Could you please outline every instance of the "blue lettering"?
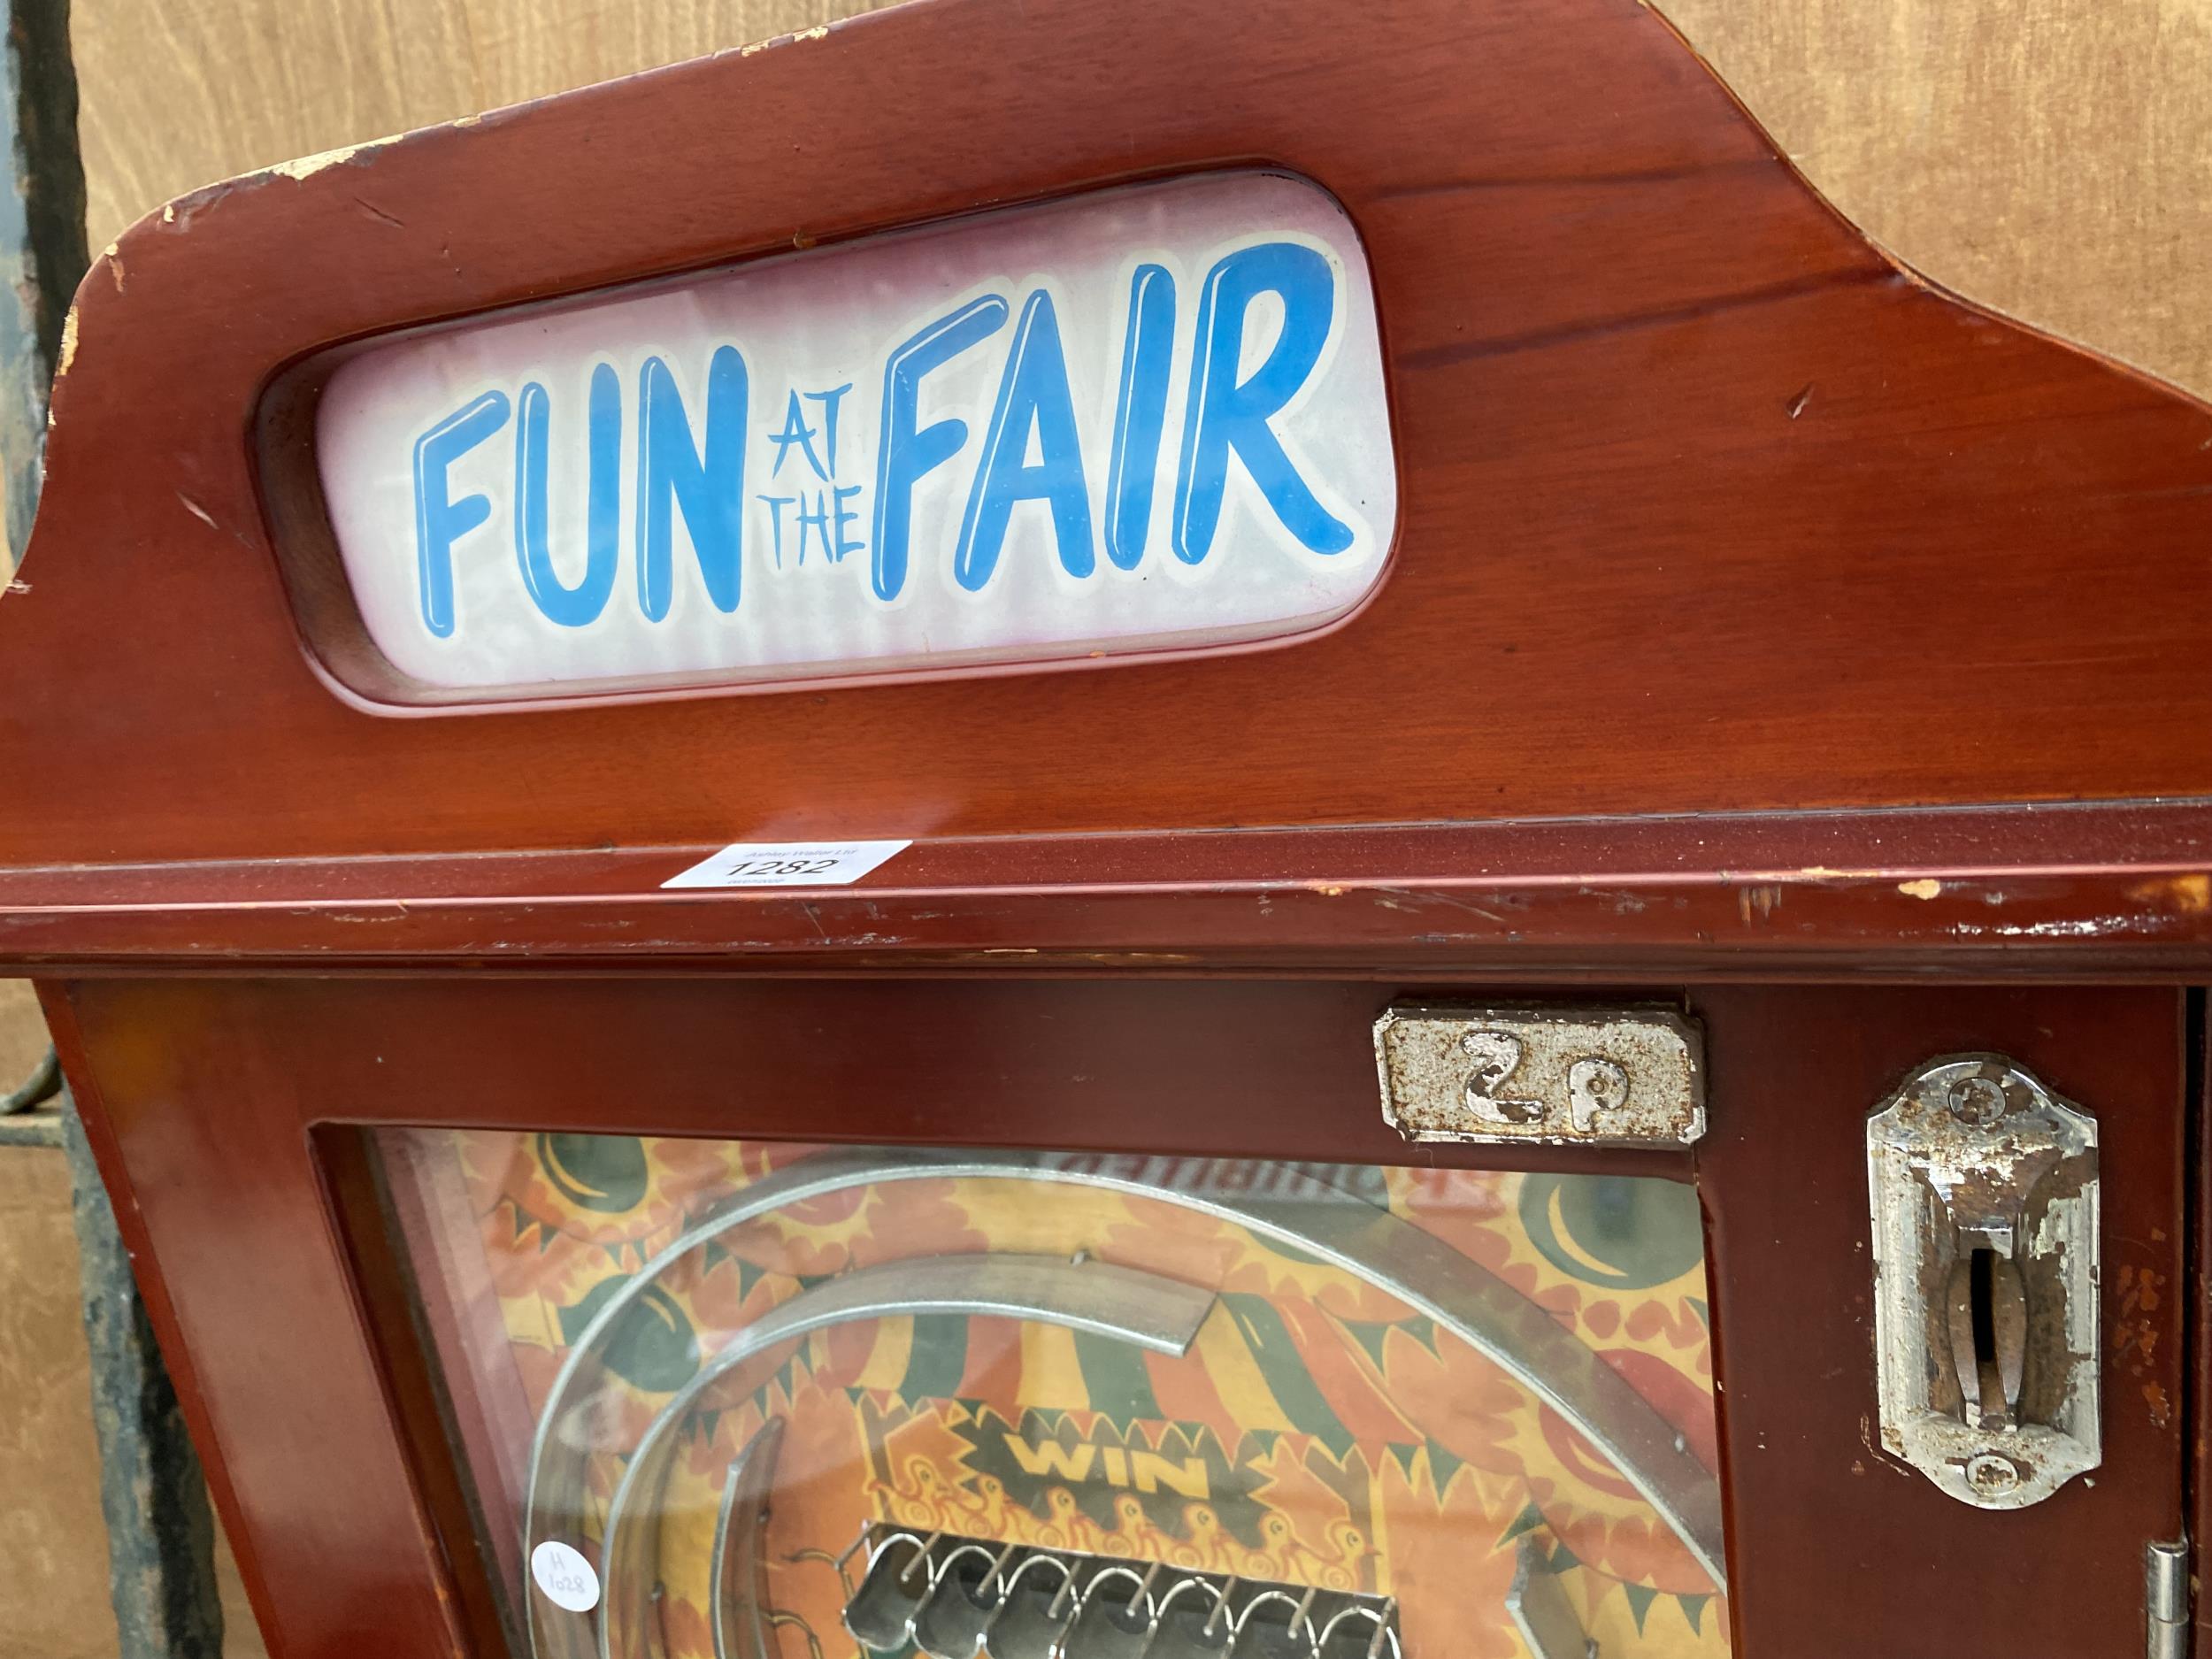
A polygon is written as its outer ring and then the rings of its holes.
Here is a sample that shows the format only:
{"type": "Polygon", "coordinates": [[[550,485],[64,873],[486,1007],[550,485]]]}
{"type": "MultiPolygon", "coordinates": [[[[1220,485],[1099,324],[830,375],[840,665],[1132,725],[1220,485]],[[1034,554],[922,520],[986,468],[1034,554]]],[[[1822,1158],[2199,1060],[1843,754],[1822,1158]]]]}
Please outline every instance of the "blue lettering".
{"type": "Polygon", "coordinates": [[[708,367],[704,444],[696,447],[679,388],[665,364],[657,357],[648,359],[640,374],[637,530],[638,590],[641,607],[648,620],[659,621],[668,614],[672,598],[672,541],[675,511],[682,513],[709,596],[718,610],[727,614],[738,608],[741,585],[743,452],[748,415],[749,380],[743,358],[735,348],[725,345],[714,351],[708,367]]]}
{"type": "Polygon", "coordinates": [[[757,498],[769,507],[772,523],[773,561],[776,568],[781,569],[781,511],[785,506],[793,504],[797,498],[768,495],[764,494],[757,498]]]}
{"type": "Polygon", "coordinates": [[[828,499],[823,492],[818,491],[814,494],[815,508],[809,511],[803,495],[800,498],[797,517],[798,564],[803,566],[808,538],[808,527],[812,527],[822,546],[826,559],[834,563],[834,550],[830,536],[830,518],[828,499]]]}
{"type": "Polygon", "coordinates": [[[1094,564],[1090,510],[1071,397],[1056,310],[1046,290],[1031,293],[1021,313],[956,545],[953,571],[959,586],[974,592],[987,583],[996,566],[1014,503],[1023,500],[1044,500],[1051,509],[1061,565],[1073,577],[1091,575],[1094,564]],[[1034,465],[1026,462],[1033,432],[1040,457],[1034,465]]]}
{"type": "Polygon", "coordinates": [[[417,516],[419,595],[426,628],[436,638],[450,637],[456,625],[451,549],[460,537],[485,523],[490,513],[490,501],[480,493],[449,500],[449,470],[453,463],[498,432],[508,419],[511,407],[505,394],[495,390],[483,394],[423,434],[413,448],[413,476],[417,516]]]}
{"type": "Polygon", "coordinates": [[[1135,569],[1147,546],[1171,366],[1176,305],[1175,284],[1171,274],[1159,265],[1141,265],[1133,277],[1104,507],[1106,555],[1117,568],[1135,569]]]}
{"type": "Polygon", "coordinates": [[[515,546],[526,588],[541,613],[558,626],[580,628],[599,617],[615,584],[618,558],[621,422],[619,376],[610,364],[595,365],[589,387],[586,570],[574,587],[565,585],[555,567],[548,541],[548,453],[549,446],[549,397],[543,385],[532,381],[521,390],[516,449],[515,546]]]}
{"type": "Polygon", "coordinates": [[[799,395],[795,390],[788,394],[786,420],[781,430],[771,435],[770,440],[777,448],[771,474],[772,479],[779,476],[790,448],[795,445],[802,448],[804,457],[818,477],[826,480],[828,474],[814,450],[811,441],[815,434],[814,429],[805,424],[801,409],[799,395]]]}
{"type": "Polygon", "coordinates": [[[837,469],[838,404],[843,396],[851,391],[852,384],[848,382],[824,392],[807,392],[805,397],[824,403],[824,434],[827,471],[825,477],[833,475],[837,469]]]}
{"type": "Polygon", "coordinates": [[[858,513],[845,509],[844,503],[847,496],[856,496],[861,491],[862,486],[855,485],[833,488],[834,507],[835,542],[832,557],[840,563],[849,554],[864,549],[865,543],[848,537],[845,526],[858,522],[858,513]]]}
{"type": "Polygon", "coordinates": [[[1292,465],[1268,422],[1302,388],[1326,343],[1333,311],[1335,277],[1325,256],[1301,244],[1272,242],[1224,257],[1209,273],[1202,290],[1172,526],[1174,552],[1193,565],[1207,557],[1219,522],[1230,452],[1234,451],[1279,520],[1310,549],[1327,555],[1349,548],[1353,533],[1322,506],[1292,465]],[[1242,383],[1236,380],[1248,310],[1259,294],[1279,295],[1285,310],[1281,328],[1264,361],[1242,383]]]}
{"type": "Polygon", "coordinates": [[[958,418],[948,418],[916,429],[919,383],[926,374],[997,331],[1010,311],[1003,296],[988,294],[927,326],[891,351],[886,365],[872,529],[872,587],[879,599],[892,600],[902,590],[910,559],[913,487],[920,478],[951,457],[965,443],[967,425],[958,418]]]}

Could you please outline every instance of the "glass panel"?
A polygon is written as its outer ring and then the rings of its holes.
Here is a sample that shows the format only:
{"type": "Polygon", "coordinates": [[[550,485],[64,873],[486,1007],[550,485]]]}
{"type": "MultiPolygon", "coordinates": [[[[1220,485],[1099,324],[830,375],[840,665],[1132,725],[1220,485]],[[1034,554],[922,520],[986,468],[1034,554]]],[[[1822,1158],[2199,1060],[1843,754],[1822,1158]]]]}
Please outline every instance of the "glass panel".
{"type": "Polygon", "coordinates": [[[336,365],[316,412],[319,472],[346,580],[369,639],[420,695],[529,695],[665,684],[768,684],[1194,649],[1300,635],[1347,615],[1379,581],[1396,523],[1396,477],[1373,296],[1356,229],[1332,196],[1294,176],[1242,172],[1195,175],[1017,207],[424,331],[374,345],[336,365]]]}
{"type": "Polygon", "coordinates": [[[937,1153],[578,1135],[406,1130],[381,1134],[382,1158],[500,1575],[539,1655],[800,1659],[864,1653],[1047,1655],[1064,1628],[1067,1659],[1197,1655],[1560,1659],[1724,1655],[1713,1397],[1699,1210],[1692,1188],[1654,1179],[1058,1155],[937,1153]]]}

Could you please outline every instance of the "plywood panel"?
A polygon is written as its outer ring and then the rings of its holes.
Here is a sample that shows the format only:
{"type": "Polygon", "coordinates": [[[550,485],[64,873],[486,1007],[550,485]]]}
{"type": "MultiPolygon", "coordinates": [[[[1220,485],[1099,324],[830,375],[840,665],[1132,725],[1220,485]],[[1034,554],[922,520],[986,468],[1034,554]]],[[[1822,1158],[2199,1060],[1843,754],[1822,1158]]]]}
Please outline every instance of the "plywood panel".
{"type": "Polygon", "coordinates": [[[117,1653],[119,1637],[108,1599],[108,1564],[100,1496],[98,1452],[90,1411],[89,1365],[82,1328],[67,1165],[62,1151],[0,1147],[0,1465],[8,1471],[0,1506],[0,1659],[104,1659],[117,1653]]]}
{"type": "Polygon", "coordinates": [[[0,1094],[5,1094],[25,1081],[48,1046],[46,1028],[27,981],[0,979],[0,1094]]]}
{"type": "Polygon", "coordinates": [[[72,9],[92,247],[100,248],[139,216],[181,192],[243,171],[813,27],[872,8],[871,0],[389,0],[373,6],[354,0],[81,0],[72,9]]]}
{"type": "MultiPolygon", "coordinates": [[[[1878,240],[1927,274],[1971,297],[2212,394],[2212,0],[1664,0],[1665,10],[1822,189],[1878,240]]],[[[866,0],[76,0],[73,14],[94,247],[172,196],[239,171],[735,45],[870,8],[866,0]]]]}
{"type": "Polygon", "coordinates": [[[2153,371],[2202,394],[2212,393],[2212,0],[1661,0],[1660,8],[1687,35],[1807,174],[1849,217],[1897,256],[1959,293],[2153,371]]]}
{"type": "Polygon", "coordinates": [[[222,1611],[224,1659],[267,1659],[268,1648],[255,1621],[234,1555],[219,1520],[216,1533],[216,1571],[218,1593],[222,1611]]]}

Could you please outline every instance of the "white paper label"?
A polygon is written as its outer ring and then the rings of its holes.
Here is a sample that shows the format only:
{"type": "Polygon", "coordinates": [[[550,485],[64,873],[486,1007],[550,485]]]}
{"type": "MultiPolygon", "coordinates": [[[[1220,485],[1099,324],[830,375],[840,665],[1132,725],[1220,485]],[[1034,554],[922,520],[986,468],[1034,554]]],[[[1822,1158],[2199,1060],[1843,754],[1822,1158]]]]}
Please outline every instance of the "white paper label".
{"type": "Polygon", "coordinates": [[[532,1575],[540,1590],[558,1606],[572,1612],[587,1612],[597,1605],[601,1593],[599,1579],[590,1562],[582,1554],[566,1543],[550,1540],[537,1545],[531,1556],[532,1575]]]}
{"type": "Polygon", "coordinates": [[[912,844],[909,840],[817,843],[736,843],[663,883],[664,888],[717,888],[764,887],[814,887],[849,885],[912,844]]]}
{"type": "Polygon", "coordinates": [[[338,547],[367,632],[397,670],[432,687],[513,695],[559,687],[796,681],[1207,649],[1300,634],[1346,616],[1379,580],[1397,520],[1395,470],[1373,295],[1358,234],[1335,200],[1303,180],[1241,172],[1104,190],[429,331],[366,349],[335,370],[317,412],[319,472],[338,547]]]}

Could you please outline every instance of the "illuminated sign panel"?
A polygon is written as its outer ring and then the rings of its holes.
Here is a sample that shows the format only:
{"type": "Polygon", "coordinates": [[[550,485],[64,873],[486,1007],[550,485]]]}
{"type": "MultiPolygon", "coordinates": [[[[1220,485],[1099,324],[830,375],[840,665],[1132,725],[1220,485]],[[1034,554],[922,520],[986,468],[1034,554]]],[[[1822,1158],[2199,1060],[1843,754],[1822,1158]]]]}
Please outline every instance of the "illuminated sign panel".
{"type": "Polygon", "coordinates": [[[807,680],[1199,649],[1285,637],[1323,626],[1350,611],[1378,580],[1395,522],[1395,480],[1372,296],[1356,234],[1332,197],[1288,176],[1204,175],[994,213],[411,337],[358,354],[334,373],[318,414],[319,465],[340,552],[368,634],[401,674],[442,692],[807,680]]]}

